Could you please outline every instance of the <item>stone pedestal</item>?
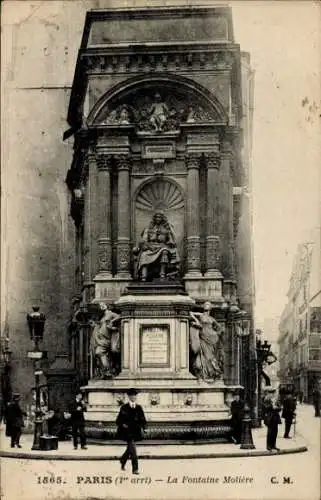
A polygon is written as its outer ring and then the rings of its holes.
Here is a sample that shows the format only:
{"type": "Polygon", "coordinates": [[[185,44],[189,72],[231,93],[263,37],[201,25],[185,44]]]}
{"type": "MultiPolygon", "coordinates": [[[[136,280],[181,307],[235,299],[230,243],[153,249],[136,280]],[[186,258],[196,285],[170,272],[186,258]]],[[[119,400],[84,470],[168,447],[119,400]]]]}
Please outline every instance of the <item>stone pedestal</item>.
{"type": "Polygon", "coordinates": [[[130,387],[136,388],[139,392],[138,400],[144,409],[148,423],[148,438],[187,438],[187,436],[213,438],[227,438],[230,431],[228,407],[225,402],[227,395],[233,388],[225,386],[222,380],[209,383],[197,380],[189,371],[189,312],[195,304],[194,300],[185,293],[182,285],[174,283],[161,285],[133,283],[129,285],[127,291],[116,303],[121,312],[121,363],[122,369],[119,375],[111,380],[91,380],[85,388],[88,402],[86,417],[88,434],[92,436],[110,438],[114,436],[116,431],[115,421],[121,404],[126,401],[126,390],[130,387]]]}

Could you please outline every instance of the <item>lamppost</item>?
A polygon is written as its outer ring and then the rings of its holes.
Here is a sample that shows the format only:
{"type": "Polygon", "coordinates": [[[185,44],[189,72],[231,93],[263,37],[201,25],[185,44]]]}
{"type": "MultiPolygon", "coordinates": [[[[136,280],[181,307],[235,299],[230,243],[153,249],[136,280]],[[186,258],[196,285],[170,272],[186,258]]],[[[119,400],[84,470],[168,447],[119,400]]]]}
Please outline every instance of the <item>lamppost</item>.
{"type": "Polygon", "coordinates": [[[244,407],[244,416],[242,424],[241,449],[255,449],[252,436],[251,397],[251,387],[250,382],[251,370],[250,347],[249,342],[251,321],[247,312],[240,309],[236,303],[229,305],[228,301],[222,304],[222,308],[225,313],[226,320],[230,323],[240,341],[240,353],[239,357],[241,364],[240,374],[242,379],[240,382],[244,387],[244,398],[245,402],[244,407]]]}
{"type": "Polygon", "coordinates": [[[246,311],[240,310],[236,315],[236,319],[235,323],[237,335],[241,341],[241,372],[246,380],[241,381],[246,388],[243,423],[240,449],[255,449],[252,436],[252,425],[251,412],[249,402],[249,386],[250,382],[249,377],[250,369],[249,348],[248,341],[250,334],[250,320],[246,311]]]}
{"type": "Polygon", "coordinates": [[[46,318],[44,314],[39,312],[39,306],[33,306],[33,312],[27,314],[27,321],[31,339],[34,343],[34,350],[27,353],[29,358],[34,360],[34,366],[36,398],[35,418],[34,433],[34,439],[33,441],[32,450],[41,450],[40,441],[40,437],[42,433],[43,421],[41,406],[40,383],[40,375],[43,373],[40,366],[40,361],[43,357],[43,351],[39,351],[39,344],[43,339],[44,330],[46,318]]]}
{"type": "Polygon", "coordinates": [[[244,386],[245,392],[245,399],[250,402],[251,399],[249,393],[250,393],[248,376],[249,374],[250,355],[249,350],[248,340],[250,333],[250,321],[248,313],[245,311],[240,309],[236,303],[230,303],[227,301],[222,304],[221,308],[225,314],[226,321],[240,340],[240,352],[238,356],[241,363],[241,366],[239,372],[240,377],[239,382],[244,386]]]}
{"type": "Polygon", "coordinates": [[[269,377],[264,372],[263,368],[265,364],[269,365],[275,362],[277,358],[271,350],[271,343],[270,345],[266,339],[263,343],[260,339],[257,339],[256,344],[257,357],[258,373],[258,423],[261,427],[262,413],[262,376],[265,380],[267,386],[271,385],[269,377]]]}

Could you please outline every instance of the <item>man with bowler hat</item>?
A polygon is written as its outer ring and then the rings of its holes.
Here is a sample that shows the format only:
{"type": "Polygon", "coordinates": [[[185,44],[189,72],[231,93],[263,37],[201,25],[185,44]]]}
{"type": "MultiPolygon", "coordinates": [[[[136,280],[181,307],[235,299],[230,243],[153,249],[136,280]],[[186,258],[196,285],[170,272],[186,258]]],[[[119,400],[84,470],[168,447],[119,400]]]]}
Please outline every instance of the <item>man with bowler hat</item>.
{"type": "Polygon", "coordinates": [[[279,451],[280,449],[276,446],[276,442],[278,433],[278,427],[281,422],[280,414],[281,408],[279,402],[275,397],[275,392],[272,388],[268,391],[266,391],[266,396],[263,402],[263,413],[264,423],[267,428],[267,450],[271,452],[274,450],[279,451]]]}
{"type": "Polygon", "coordinates": [[[11,447],[13,448],[16,446],[21,449],[20,441],[20,437],[22,433],[22,429],[24,426],[24,422],[23,417],[27,415],[20,407],[20,394],[16,393],[13,395],[12,402],[8,404],[6,414],[6,435],[11,437],[11,447]]]}
{"type": "Polygon", "coordinates": [[[283,400],[283,406],[282,417],[285,421],[285,425],[284,438],[288,439],[292,438],[289,435],[293,420],[295,416],[296,405],[296,401],[290,388],[289,387],[288,391],[283,400]]]}
{"type": "Polygon", "coordinates": [[[78,433],[80,438],[81,449],[87,449],[86,444],[85,427],[85,423],[84,412],[86,411],[86,407],[84,402],[82,398],[82,394],[79,392],[76,396],[74,401],[70,404],[69,409],[69,413],[71,424],[74,449],[76,450],[78,447],[78,433]]]}
{"type": "Polygon", "coordinates": [[[127,391],[129,402],[122,405],[119,412],[116,422],[118,428],[117,430],[117,434],[119,438],[127,442],[127,447],[120,460],[121,466],[121,470],[125,470],[125,466],[128,459],[130,458],[132,463],[132,470],[133,474],[138,474],[138,460],[136,446],[135,442],[142,439],[146,426],[146,421],[143,409],[136,401],[137,391],[132,388],[127,391]]]}
{"type": "Polygon", "coordinates": [[[235,444],[241,444],[242,427],[242,423],[244,415],[244,402],[241,398],[239,393],[235,393],[235,395],[230,408],[231,413],[232,439],[235,444]]]}

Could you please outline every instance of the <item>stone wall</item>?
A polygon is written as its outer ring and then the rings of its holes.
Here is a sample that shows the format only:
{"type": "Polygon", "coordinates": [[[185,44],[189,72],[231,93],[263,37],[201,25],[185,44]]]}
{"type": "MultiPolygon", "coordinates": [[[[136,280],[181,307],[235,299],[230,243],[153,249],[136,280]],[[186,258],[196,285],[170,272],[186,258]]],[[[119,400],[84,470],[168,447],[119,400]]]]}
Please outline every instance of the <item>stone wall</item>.
{"type": "Polygon", "coordinates": [[[26,314],[34,304],[40,305],[47,318],[43,348],[48,350],[50,363],[57,352],[65,351],[67,347],[66,324],[70,314],[70,300],[73,289],[74,229],[69,213],[69,195],[65,180],[72,156],[72,143],[63,143],[62,136],[67,127],[65,120],[75,62],[86,10],[86,2],[22,2],[17,6],[7,2],[2,11],[4,40],[3,53],[4,82],[3,107],[6,111],[2,123],[4,139],[3,144],[2,177],[3,198],[2,203],[2,298],[1,333],[9,336],[13,367],[12,374],[14,390],[18,390],[30,401],[30,389],[34,383],[32,362],[27,359],[27,352],[32,347],[26,322],[26,314]]]}

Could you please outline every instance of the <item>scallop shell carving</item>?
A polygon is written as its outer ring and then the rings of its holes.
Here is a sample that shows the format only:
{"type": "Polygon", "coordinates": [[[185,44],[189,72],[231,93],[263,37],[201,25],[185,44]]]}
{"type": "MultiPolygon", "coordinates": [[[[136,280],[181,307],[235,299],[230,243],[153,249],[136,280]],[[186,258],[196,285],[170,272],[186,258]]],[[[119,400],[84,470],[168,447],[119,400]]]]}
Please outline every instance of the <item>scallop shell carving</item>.
{"type": "Polygon", "coordinates": [[[166,211],[173,210],[178,210],[184,207],[184,201],[181,193],[175,184],[165,180],[157,180],[145,185],[138,195],[136,201],[136,207],[141,210],[154,212],[157,210],[162,210],[166,211]]]}

